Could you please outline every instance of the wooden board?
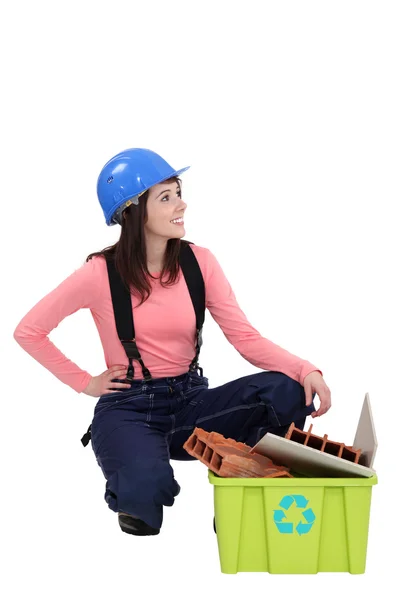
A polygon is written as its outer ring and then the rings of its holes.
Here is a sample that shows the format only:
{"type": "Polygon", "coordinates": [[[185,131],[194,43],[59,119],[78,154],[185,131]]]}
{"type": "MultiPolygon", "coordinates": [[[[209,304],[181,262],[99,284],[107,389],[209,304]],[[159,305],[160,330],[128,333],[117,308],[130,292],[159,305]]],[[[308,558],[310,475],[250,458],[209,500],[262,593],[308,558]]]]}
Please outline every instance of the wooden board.
{"type": "Polygon", "coordinates": [[[362,454],[360,458],[359,463],[368,467],[372,468],[378,444],[374,425],[370,401],[368,392],[366,393],[357,428],[353,444],[353,447],[357,449],[362,449],[362,454]]]}

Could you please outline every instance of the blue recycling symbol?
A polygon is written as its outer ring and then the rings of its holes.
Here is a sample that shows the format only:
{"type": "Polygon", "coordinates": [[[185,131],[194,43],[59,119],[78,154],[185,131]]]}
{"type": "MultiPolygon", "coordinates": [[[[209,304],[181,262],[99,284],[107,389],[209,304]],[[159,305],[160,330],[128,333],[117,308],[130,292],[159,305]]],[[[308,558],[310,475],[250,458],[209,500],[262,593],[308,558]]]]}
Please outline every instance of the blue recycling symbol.
{"type": "Polygon", "coordinates": [[[314,513],[311,508],[304,510],[300,510],[306,507],[309,501],[302,495],[285,495],[279,504],[281,509],[274,510],[274,521],[280,533],[285,534],[290,534],[294,533],[294,523],[286,521],[287,517],[285,511],[289,509],[292,505],[294,503],[301,513],[300,519],[295,528],[297,532],[300,536],[309,532],[311,529],[316,518],[314,513]],[[302,516],[305,520],[305,523],[302,519],[302,516]]]}

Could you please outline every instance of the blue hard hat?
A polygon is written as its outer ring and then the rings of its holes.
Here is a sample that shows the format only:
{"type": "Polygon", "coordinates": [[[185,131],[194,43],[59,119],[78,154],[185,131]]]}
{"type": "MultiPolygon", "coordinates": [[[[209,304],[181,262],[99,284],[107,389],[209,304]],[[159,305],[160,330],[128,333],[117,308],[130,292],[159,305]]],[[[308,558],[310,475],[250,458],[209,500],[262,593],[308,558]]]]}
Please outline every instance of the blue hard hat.
{"type": "Polygon", "coordinates": [[[186,167],[177,171],[172,168],[161,156],[151,150],[139,148],[131,148],[117,154],[106,163],[100,173],[97,183],[97,195],[105,217],[107,225],[113,225],[121,222],[121,211],[132,203],[138,204],[140,195],[153,186],[174,176],[178,176],[191,167],[186,167]]]}

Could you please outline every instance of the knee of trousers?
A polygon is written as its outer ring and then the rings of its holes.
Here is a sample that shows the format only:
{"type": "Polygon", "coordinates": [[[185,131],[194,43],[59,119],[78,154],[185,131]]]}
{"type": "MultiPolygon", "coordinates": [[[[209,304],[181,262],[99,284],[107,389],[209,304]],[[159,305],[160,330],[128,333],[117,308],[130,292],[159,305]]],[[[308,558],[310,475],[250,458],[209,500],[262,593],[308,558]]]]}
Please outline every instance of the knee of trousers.
{"type": "Polygon", "coordinates": [[[153,505],[173,506],[175,497],[179,493],[180,489],[179,484],[175,481],[171,465],[167,461],[142,459],[133,462],[120,468],[107,480],[105,498],[110,508],[115,511],[123,511],[124,507],[129,513],[129,508],[142,505],[148,506],[153,505]]]}
{"type": "MultiPolygon", "coordinates": [[[[269,427],[279,427],[304,418],[310,414],[315,410],[314,403],[307,407],[305,403],[305,392],[304,388],[300,383],[283,373],[270,371],[258,373],[256,377],[252,380],[252,387],[257,387],[256,394],[261,406],[264,406],[269,427]]],[[[312,396],[314,400],[315,392],[312,396]]]]}

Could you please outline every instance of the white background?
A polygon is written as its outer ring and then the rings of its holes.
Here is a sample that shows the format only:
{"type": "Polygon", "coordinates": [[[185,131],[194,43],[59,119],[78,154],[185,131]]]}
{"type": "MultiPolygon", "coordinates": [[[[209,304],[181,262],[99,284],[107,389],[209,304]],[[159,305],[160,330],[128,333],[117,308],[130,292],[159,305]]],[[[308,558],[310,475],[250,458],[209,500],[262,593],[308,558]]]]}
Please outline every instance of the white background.
{"type": "MultiPolygon", "coordinates": [[[[398,285],[399,119],[399,18],[397,2],[304,2],[117,2],[81,2],[14,2],[1,12],[2,77],[1,116],[3,307],[2,314],[1,545],[7,556],[0,585],[5,598],[137,598],[273,597],[330,598],[377,594],[380,586],[394,580],[398,550],[398,501],[393,488],[398,474],[399,357],[398,285]],[[181,491],[172,508],[166,508],[161,535],[142,539],[123,534],[103,498],[105,483],[90,446],[84,449],[79,440],[90,422],[96,399],[71,390],[19,348],[12,336],[16,324],[33,305],[83,263],[88,254],[118,240],[120,227],[107,228],[95,193],[100,168],[111,156],[130,146],[155,149],[176,168],[192,165],[183,176],[183,195],[188,204],[185,238],[211,249],[220,262],[248,319],[264,336],[320,367],[332,394],[332,409],[314,422],[314,431],[351,445],[365,393],[370,393],[379,444],[375,465],[380,482],[373,489],[366,575],[272,576],[266,573],[221,574],[216,539],[212,528],[213,493],[204,464],[172,462],[181,491]]],[[[50,338],[70,358],[95,376],[106,370],[102,349],[90,312],[83,309],[60,324],[50,338]]],[[[212,387],[259,370],[239,356],[207,313],[201,362],[212,387]]]]}

